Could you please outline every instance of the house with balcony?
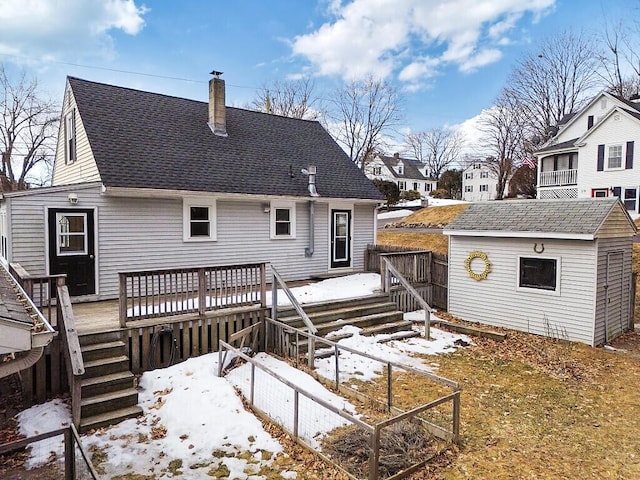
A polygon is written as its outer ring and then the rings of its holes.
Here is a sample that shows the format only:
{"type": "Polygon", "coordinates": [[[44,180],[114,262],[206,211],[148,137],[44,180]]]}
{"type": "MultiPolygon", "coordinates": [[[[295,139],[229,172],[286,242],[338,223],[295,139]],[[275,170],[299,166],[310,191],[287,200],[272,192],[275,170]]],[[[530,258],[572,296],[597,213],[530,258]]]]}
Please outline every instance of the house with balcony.
{"type": "Polygon", "coordinates": [[[601,197],[619,197],[630,213],[640,213],[639,201],[640,169],[635,160],[634,141],[640,137],[640,98],[636,100],[628,100],[603,92],[591,100],[581,111],[566,118],[559,126],[558,133],[535,153],[538,163],[537,195],[539,199],[601,197]]]}
{"type": "MultiPolygon", "coordinates": [[[[495,175],[487,165],[481,161],[477,161],[468,166],[462,173],[462,200],[470,202],[488,201],[496,199],[497,189],[497,179],[495,175]]],[[[508,183],[506,184],[504,195],[506,196],[508,192],[508,183]]]]}
{"type": "Polygon", "coordinates": [[[431,192],[437,188],[437,179],[430,177],[426,165],[415,159],[401,158],[397,152],[393,156],[377,155],[365,166],[365,175],[372,180],[376,179],[390,181],[398,185],[400,192],[415,190],[419,192],[422,197],[428,196],[431,192]]]}

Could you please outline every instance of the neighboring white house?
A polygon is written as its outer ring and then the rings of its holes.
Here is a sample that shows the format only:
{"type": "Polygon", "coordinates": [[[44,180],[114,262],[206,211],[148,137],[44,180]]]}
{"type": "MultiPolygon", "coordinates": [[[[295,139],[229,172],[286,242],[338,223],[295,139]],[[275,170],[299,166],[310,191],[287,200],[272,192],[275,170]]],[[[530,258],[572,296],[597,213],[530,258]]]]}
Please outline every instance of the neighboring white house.
{"type": "Polygon", "coordinates": [[[99,300],[119,297],[119,273],[127,271],[270,262],[288,279],[300,279],[330,272],[348,272],[362,269],[367,245],[375,242],[376,207],[385,199],[318,122],[295,119],[225,106],[223,79],[211,78],[208,103],[88,81],[68,77],[63,104],[62,119],[51,187],[6,193],[0,199],[1,262],[20,264],[30,275],[65,274],[70,295],[80,300],[99,300]]]}
{"type": "Polygon", "coordinates": [[[538,161],[538,172],[537,191],[538,198],[573,198],[614,196],[620,198],[629,212],[640,213],[640,205],[638,201],[640,181],[640,166],[635,149],[635,140],[640,138],[640,103],[628,100],[603,92],[592,99],[588,105],[559,126],[559,132],[535,153],[538,161]]]}
{"type": "Polygon", "coordinates": [[[633,311],[631,307],[632,277],[632,237],[638,231],[618,198],[561,200],[521,200],[470,204],[443,232],[449,236],[448,311],[466,320],[594,345],[603,344],[633,326],[633,311]]]}
{"type": "Polygon", "coordinates": [[[395,182],[398,185],[400,192],[415,190],[419,192],[422,197],[428,196],[431,192],[437,188],[437,179],[429,177],[427,170],[427,166],[415,159],[411,159],[401,158],[397,152],[392,156],[375,155],[377,156],[366,165],[365,173],[371,180],[376,179],[395,182]]]}
{"type": "MultiPolygon", "coordinates": [[[[462,173],[462,200],[470,202],[486,201],[495,199],[497,194],[497,180],[495,174],[482,162],[474,162],[465,169],[462,173]]],[[[508,181],[505,187],[504,196],[508,194],[508,181]]]]}

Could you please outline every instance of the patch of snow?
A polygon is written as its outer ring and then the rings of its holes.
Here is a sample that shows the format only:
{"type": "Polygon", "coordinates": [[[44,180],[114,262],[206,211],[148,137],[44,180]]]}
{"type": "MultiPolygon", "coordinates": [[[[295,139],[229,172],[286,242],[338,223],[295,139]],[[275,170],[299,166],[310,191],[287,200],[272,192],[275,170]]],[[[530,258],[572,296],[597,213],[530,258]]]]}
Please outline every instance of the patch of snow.
{"type": "Polygon", "coordinates": [[[390,219],[403,218],[413,213],[415,211],[406,209],[405,209],[400,210],[386,211],[383,213],[379,213],[377,216],[378,219],[390,219]]]}
{"type": "MultiPolygon", "coordinates": [[[[68,405],[58,398],[42,404],[33,406],[19,413],[16,418],[18,422],[20,434],[29,437],[67,427],[71,424],[71,414],[68,405]]],[[[64,437],[60,436],[36,442],[31,446],[31,454],[27,462],[27,468],[32,468],[47,463],[52,454],[61,459],[64,453],[64,437]]]]}

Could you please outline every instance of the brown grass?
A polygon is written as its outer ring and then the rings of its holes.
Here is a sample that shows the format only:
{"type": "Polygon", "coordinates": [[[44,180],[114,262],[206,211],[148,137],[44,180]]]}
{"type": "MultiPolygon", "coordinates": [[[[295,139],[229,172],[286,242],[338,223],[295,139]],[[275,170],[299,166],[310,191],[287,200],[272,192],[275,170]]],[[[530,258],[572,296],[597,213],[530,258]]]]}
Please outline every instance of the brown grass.
{"type": "Polygon", "coordinates": [[[377,237],[377,245],[384,245],[408,247],[423,250],[429,250],[444,254],[448,254],[448,237],[442,234],[425,233],[417,232],[397,232],[392,229],[388,229],[383,231],[379,231],[377,237]]]}
{"type": "Polygon", "coordinates": [[[465,210],[468,206],[468,204],[459,204],[457,205],[453,205],[432,207],[428,207],[417,211],[405,218],[399,225],[412,225],[419,224],[426,227],[441,228],[445,226],[458,216],[461,211],[465,210]]]}

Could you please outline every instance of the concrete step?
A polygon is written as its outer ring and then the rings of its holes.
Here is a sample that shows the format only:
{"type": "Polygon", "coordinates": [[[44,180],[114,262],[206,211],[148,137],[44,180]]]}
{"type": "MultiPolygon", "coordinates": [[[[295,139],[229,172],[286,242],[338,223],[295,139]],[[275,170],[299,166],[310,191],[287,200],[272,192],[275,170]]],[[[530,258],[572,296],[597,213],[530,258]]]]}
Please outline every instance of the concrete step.
{"type": "MultiPolygon", "coordinates": [[[[385,302],[379,302],[360,305],[351,305],[340,308],[328,308],[322,311],[309,313],[308,314],[313,324],[317,325],[341,319],[345,321],[349,321],[349,319],[387,312],[395,312],[397,308],[394,302],[383,301],[385,302]]],[[[280,321],[288,324],[294,327],[299,328],[303,327],[304,323],[298,315],[291,315],[293,316],[279,317],[280,321]]]]}
{"type": "Polygon", "coordinates": [[[82,394],[82,398],[85,398],[135,387],[135,377],[129,370],[91,378],[84,378],[81,380],[82,394]]]}
{"type": "Polygon", "coordinates": [[[81,399],[81,418],[86,418],[125,408],[137,405],[138,401],[138,393],[136,389],[132,388],[101,394],[81,399]]]}
{"type": "Polygon", "coordinates": [[[90,430],[116,424],[124,420],[142,415],[143,411],[141,407],[136,405],[88,417],[81,419],[79,433],[85,433],[90,430]]]}
{"type": "Polygon", "coordinates": [[[85,372],[83,379],[97,377],[119,372],[129,371],[129,361],[127,356],[123,355],[120,355],[115,357],[103,358],[84,362],[85,372]]]}
{"type": "Polygon", "coordinates": [[[81,347],[83,359],[84,362],[105,358],[126,355],[126,347],[124,342],[120,340],[116,340],[114,341],[101,343],[89,344],[81,347]]]}
{"type": "Polygon", "coordinates": [[[123,335],[121,331],[117,330],[116,331],[112,331],[92,333],[85,333],[79,335],[79,342],[82,347],[89,345],[123,340],[123,335]]]}

